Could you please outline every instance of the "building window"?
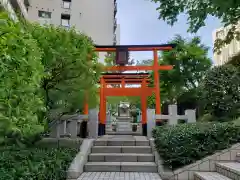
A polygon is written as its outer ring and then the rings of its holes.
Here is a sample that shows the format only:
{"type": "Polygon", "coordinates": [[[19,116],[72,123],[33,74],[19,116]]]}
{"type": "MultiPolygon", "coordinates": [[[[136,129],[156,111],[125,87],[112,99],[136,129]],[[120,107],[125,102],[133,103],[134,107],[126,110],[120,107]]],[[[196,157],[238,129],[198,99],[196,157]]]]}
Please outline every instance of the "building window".
{"type": "Polygon", "coordinates": [[[62,14],[61,17],[61,25],[65,27],[70,27],[70,15],[68,14],[62,14]]]}
{"type": "Polygon", "coordinates": [[[41,18],[45,18],[50,19],[51,17],[51,12],[43,11],[38,11],[38,16],[41,18]]]}
{"type": "Polygon", "coordinates": [[[63,0],[63,8],[66,9],[70,9],[71,5],[71,0],[63,0]]]}

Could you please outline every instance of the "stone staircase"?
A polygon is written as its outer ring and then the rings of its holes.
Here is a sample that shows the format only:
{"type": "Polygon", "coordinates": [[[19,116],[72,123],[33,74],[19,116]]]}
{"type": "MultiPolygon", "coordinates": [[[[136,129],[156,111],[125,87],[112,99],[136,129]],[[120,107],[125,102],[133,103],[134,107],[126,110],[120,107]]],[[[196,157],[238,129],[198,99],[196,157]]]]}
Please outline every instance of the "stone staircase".
{"type": "Polygon", "coordinates": [[[117,132],[121,133],[126,132],[130,132],[132,131],[131,118],[129,117],[120,116],[118,117],[117,118],[117,132]]]}
{"type": "Polygon", "coordinates": [[[148,140],[143,136],[121,135],[105,135],[95,141],[90,154],[89,153],[88,161],[85,165],[84,170],[86,172],[150,172],[154,173],[157,172],[157,166],[154,160],[154,156],[148,140]]]}
{"type": "Polygon", "coordinates": [[[237,156],[237,161],[232,161],[234,162],[228,161],[220,161],[215,163],[215,166],[216,172],[195,172],[194,175],[194,180],[240,180],[240,153],[238,153],[237,156]]]}
{"type": "Polygon", "coordinates": [[[132,131],[132,123],[131,125],[132,120],[131,117],[127,116],[118,116],[116,119],[116,128],[117,126],[116,132],[112,131],[111,128],[112,128],[110,124],[107,125],[106,129],[106,133],[109,135],[141,135],[142,133],[141,128],[139,125],[137,131],[135,132],[132,131]]]}

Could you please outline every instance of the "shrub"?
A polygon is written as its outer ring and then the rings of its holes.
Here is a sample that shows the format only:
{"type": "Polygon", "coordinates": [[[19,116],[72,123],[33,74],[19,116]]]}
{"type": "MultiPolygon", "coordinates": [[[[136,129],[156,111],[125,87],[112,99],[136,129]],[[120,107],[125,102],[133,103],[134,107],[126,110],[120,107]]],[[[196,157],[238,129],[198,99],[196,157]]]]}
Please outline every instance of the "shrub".
{"type": "Polygon", "coordinates": [[[95,106],[97,103],[97,89],[96,85],[99,79],[101,70],[100,65],[97,60],[97,55],[94,50],[95,48],[91,39],[87,36],[77,31],[73,28],[68,30],[64,28],[50,25],[41,26],[37,24],[24,23],[26,31],[30,32],[33,38],[38,42],[38,46],[43,50],[42,63],[45,69],[45,74],[42,85],[42,90],[45,97],[45,106],[51,110],[60,110],[60,112],[68,113],[75,112],[83,107],[85,95],[85,91],[88,90],[89,102],[89,106],[95,106]]]}
{"type": "Polygon", "coordinates": [[[240,126],[237,126],[232,123],[196,123],[194,124],[181,124],[174,126],[168,126],[158,127],[153,130],[153,136],[155,139],[155,145],[157,150],[159,154],[163,159],[165,165],[172,169],[175,169],[185,165],[187,165],[214,153],[218,150],[221,150],[227,148],[232,144],[239,142],[240,138],[240,126]]]}
{"type": "Polygon", "coordinates": [[[228,121],[234,119],[240,115],[240,76],[239,72],[235,66],[231,65],[223,65],[225,66],[220,66],[212,68],[209,72],[207,72],[206,76],[201,84],[202,93],[200,94],[203,103],[205,106],[206,113],[213,115],[213,120],[224,121],[228,121]]]}
{"type": "Polygon", "coordinates": [[[43,75],[44,69],[41,63],[41,59],[42,55],[41,51],[38,47],[36,42],[29,33],[22,30],[20,23],[14,22],[4,13],[0,13],[0,22],[1,20],[0,31],[1,35],[0,40],[0,120],[1,118],[0,127],[0,143],[5,141],[5,135],[16,134],[20,136],[31,136],[42,131],[43,129],[43,123],[38,117],[39,112],[44,111],[43,99],[38,92],[43,75]]]}
{"type": "Polygon", "coordinates": [[[5,147],[0,149],[0,179],[17,180],[15,179],[44,180],[66,180],[66,171],[79,149],[67,148],[35,148],[23,149],[15,147],[5,147]]]}

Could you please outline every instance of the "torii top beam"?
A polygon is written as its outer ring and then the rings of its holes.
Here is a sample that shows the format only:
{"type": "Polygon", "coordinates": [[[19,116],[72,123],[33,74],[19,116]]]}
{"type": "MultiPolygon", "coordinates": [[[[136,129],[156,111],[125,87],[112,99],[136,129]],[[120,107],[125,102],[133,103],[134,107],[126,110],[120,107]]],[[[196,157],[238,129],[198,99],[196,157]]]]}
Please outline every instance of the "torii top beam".
{"type": "Polygon", "coordinates": [[[157,44],[153,45],[118,45],[114,46],[108,45],[95,45],[95,51],[100,52],[114,52],[118,49],[125,49],[129,51],[151,51],[158,50],[163,51],[174,49],[172,48],[176,47],[176,44],[157,44]]]}

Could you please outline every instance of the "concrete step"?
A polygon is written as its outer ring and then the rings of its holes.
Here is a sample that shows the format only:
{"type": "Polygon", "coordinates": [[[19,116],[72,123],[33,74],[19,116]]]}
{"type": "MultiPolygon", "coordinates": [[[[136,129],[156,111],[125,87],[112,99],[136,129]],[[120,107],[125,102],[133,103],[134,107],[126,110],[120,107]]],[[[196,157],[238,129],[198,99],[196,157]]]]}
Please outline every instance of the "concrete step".
{"type": "Polygon", "coordinates": [[[111,135],[133,135],[138,136],[142,135],[142,133],[137,131],[138,132],[127,131],[125,132],[109,132],[106,134],[111,135]]]}
{"type": "Polygon", "coordinates": [[[145,154],[152,153],[152,150],[150,146],[94,146],[92,149],[92,153],[130,153],[145,154]]]}
{"type": "Polygon", "coordinates": [[[124,121],[120,120],[118,121],[117,122],[117,123],[122,124],[131,124],[131,121],[124,121]]]}
{"type": "Polygon", "coordinates": [[[129,122],[129,124],[118,124],[117,122],[117,127],[120,128],[132,128],[132,126],[129,122]]]}
{"type": "Polygon", "coordinates": [[[94,143],[95,146],[135,146],[135,140],[133,139],[124,139],[126,140],[118,139],[97,139],[94,143]]]}
{"type": "Polygon", "coordinates": [[[146,154],[124,153],[109,153],[111,154],[103,153],[93,153],[91,154],[90,154],[88,159],[90,163],[91,162],[154,162],[154,158],[153,154],[146,154]]]}
{"type": "Polygon", "coordinates": [[[126,140],[118,139],[98,139],[94,141],[94,146],[149,146],[149,141],[147,140],[142,139],[141,141],[141,139],[137,140],[133,139],[124,139],[126,140]]]}
{"type": "Polygon", "coordinates": [[[117,116],[116,119],[131,119],[131,117],[129,116],[117,116]]]}
{"type": "Polygon", "coordinates": [[[84,171],[87,172],[157,172],[157,165],[153,162],[88,162],[84,167],[84,171]]]}
{"type": "Polygon", "coordinates": [[[195,172],[194,175],[194,180],[233,180],[216,172],[195,172]]]}
{"type": "Polygon", "coordinates": [[[131,128],[117,128],[117,132],[124,132],[129,131],[127,132],[131,131],[131,128]]]}
{"type": "Polygon", "coordinates": [[[217,162],[215,166],[216,167],[216,171],[221,174],[233,180],[240,180],[240,163],[236,162],[217,162]]]}
{"type": "Polygon", "coordinates": [[[236,157],[236,161],[240,163],[240,153],[237,153],[236,157]]]}
{"type": "Polygon", "coordinates": [[[118,124],[117,122],[117,127],[120,128],[132,128],[132,125],[130,124],[118,124]]]}
{"type": "Polygon", "coordinates": [[[119,122],[131,122],[132,120],[132,118],[128,118],[124,117],[125,118],[116,118],[116,121],[119,122]]]}

